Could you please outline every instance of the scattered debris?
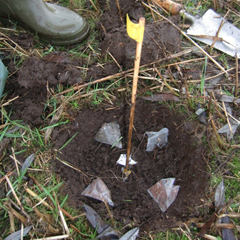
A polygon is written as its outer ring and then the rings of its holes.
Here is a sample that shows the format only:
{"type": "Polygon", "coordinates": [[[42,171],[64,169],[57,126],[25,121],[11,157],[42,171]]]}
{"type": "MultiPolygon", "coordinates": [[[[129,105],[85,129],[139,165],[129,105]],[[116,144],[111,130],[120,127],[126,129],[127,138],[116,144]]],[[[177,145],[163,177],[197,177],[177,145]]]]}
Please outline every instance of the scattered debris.
{"type": "Polygon", "coordinates": [[[168,140],[168,136],[169,130],[167,128],[163,128],[158,132],[148,132],[144,133],[148,136],[148,140],[147,147],[146,151],[153,151],[156,146],[159,146],[157,147],[161,148],[167,144],[168,140]]]}
{"type": "Polygon", "coordinates": [[[205,43],[211,46],[214,42],[214,48],[226,53],[234,58],[236,53],[238,58],[240,58],[240,30],[232,24],[228,22],[222,17],[211,9],[209,9],[202,17],[198,19],[190,15],[191,14],[184,13],[185,17],[193,23],[187,31],[187,33],[190,37],[205,43]]]}
{"type": "Polygon", "coordinates": [[[139,228],[137,227],[129,231],[120,238],[119,240],[135,240],[139,232],[139,228]]]}
{"type": "Polygon", "coordinates": [[[120,128],[119,124],[114,121],[114,122],[107,123],[103,123],[100,129],[96,135],[95,135],[94,139],[99,142],[115,146],[121,149],[122,147],[121,137],[120,128]]]}
{"type": "Polygon", "coordinates": [[[179,190],[180,186],[176,185],[174,185],[175,179],[176,178],[168,178],[166,179],[162,179],[150,188],[147,191],[158,205],[164,213],[175,200],[179,190]]]}
{"type": "Polygon", "coordinates": [[[84,207],[86,212],[86,217],[93,227],[97,232],[99,234],[97,237],[97,238],[101,238],[109,236],[113,237],[114,235],[116,239],[119,239],[119,233],[103,221],[96,211],[89,206],[85,204],[84,203],[84,207]]]}
{"type": "Polygon", "coordinates": [[[102,180],[102,179],[98,177],[98,178],[93,181],[82,193],[82,195],[90,197],[101,201],[106,202],[111,206],[114,206],[114,204],[112,200],[111,199],[111,195],[110,191],[102,180]]]}

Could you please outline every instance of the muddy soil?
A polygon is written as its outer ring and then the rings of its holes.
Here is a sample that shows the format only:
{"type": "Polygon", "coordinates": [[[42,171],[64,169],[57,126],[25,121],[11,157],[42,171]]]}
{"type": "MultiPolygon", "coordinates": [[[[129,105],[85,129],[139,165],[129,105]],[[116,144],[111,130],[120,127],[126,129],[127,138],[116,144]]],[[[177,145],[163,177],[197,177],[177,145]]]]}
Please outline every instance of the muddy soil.
{"type": "MultiPolygon", "coordinates": [[[[76,133],[79,134],[64,148],[58,154],[59,158],[69,162],[81,170],[84,174],[64,165],[56,159],[53,162],[53,168],[65,181],[63,192],[69,195],[71,205],[81,208],[83,202],[89,204],[106,220],[108,215],[103,203],[82,196],[81,193],[95,177],[101,177],[112,193],[112,199],[115,205],[111,210],[116,221],[123,225],[131,223],[141,227],[141,232],[165,229],[178,224],[178,221],[200,216],[196,206],[201,204],[200,199],[204,198],[204,192],[208,182],[205,163],[203,158],[204,148],[198,144],[199,140],[196,136],[196,123],[189,123],[185,117],[168,109],[162,104],[150,102],[138,99],[136,107],[132,145],[132,156],[139,163],[132,168],[132,173],[127,181],[123,181],[120,166],[115,164],[121,153],[126,153],[126,147],[130,107],[129,103],[130,98],[117,98],[116,102],[110,108],[96,107],[84,107],[76,111],[69,111],[72,121],[62,129],[57,127],[53,132],[52,139],[55,149],[58,149],[76,133]],[[180,190],[176,200],[167,211],[163,214],[146,190],[163,178],[176,177],[175,184],[180,185],[180,190]],[[123,142],[123,149],[113,148],[109,145],[97,143],[93,138],[103,122],[117,121],[120,125],[123,142]],[[169,143],[161,149],[156,149],[152,152],[146,152],[146,131],[158,131],[165,126],[169,129],[169,143]]],[[[111,61],[103,67],[94,62],[90,65],[86,78],[84,78],[81,70],[75,67],[83,65],[85,60],[68,59],[67,54],[55,52],[50,56],[39,59],[30,56],[23,64],[19,71],[15,72],[15,67],[13,62],[4,61],[12,75],[8,80],[5,91],[8,91],[8,99],[19,96],[10,106],[12,113],[11,118],[21,120],[32,127],[39,127],[49,124],[49,119],[45,119],[49,109],[44,107],[49,95],[49,89],[56,90],[59,83],[69,86],[93,80],[119,72],[118,64],[123,70],[133,67],[136,43],[127,36],[124,23],[127,12],[132,20],[136,20],[146,12],[141,3],[134,0],[119,0],[120,10],[116,5],[116,1],[108,1],[98,0],[103,14],[98,24],[99,38],[103,59],[109,51],[118,63],[111,61]]],[[[152,22],[147,20],[142,53],[141,64],[149,63],[180,50],[180,34],[168,23],[164,21],[152,22]]],[[[21,47],[21,37],[17,41],[21,47]]],[[[179,18],[174,18],[173,21],[178,22],[179,18]]],[[[26,46],[25,39],[22,43],[26,46]]]]}

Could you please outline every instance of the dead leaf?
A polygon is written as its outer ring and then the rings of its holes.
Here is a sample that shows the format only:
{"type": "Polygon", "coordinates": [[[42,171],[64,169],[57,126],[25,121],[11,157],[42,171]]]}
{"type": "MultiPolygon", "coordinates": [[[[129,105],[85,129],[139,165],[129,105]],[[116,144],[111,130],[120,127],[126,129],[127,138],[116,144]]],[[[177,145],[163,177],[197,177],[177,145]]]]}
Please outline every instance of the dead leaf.
{"type": "Polygon", "coordinates": [[[168,101],[170,100],[180,102],[180,99],[176,96],[172,94],[155,94],[151,96],[141,96],[139,97],[145,100],[152,101],[168,101]]]}
{"type": "Polygon", "coordinates": [[[21,173],[25,172],[30,166],[33,161],[35,157],[35,154],[31,154],[31,155],[27,157],[22,166],[21,173]]]}

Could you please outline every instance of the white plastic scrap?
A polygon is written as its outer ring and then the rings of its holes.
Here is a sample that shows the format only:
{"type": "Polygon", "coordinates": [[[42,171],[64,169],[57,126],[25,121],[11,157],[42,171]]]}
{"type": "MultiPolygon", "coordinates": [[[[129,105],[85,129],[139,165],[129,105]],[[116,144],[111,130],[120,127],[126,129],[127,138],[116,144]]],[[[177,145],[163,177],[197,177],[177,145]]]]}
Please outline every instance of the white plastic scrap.
{"type": "MultiPolygon", "coordinates": [[[[117,164],[124,166],[126,166],[127,156],[126,154],[121,154],[117,162],[117,164]]],[[[130,155],[129,160],[129,165],[134,165],[138,163],[132,159],[130,155]]]]}
{"type": "Polygon", "coordinates": [[[112,200],[111,199],[111,195],[110,191],[102,180],[102,179],[98,177],[98,178],[93,181],[81,194],[85,196],[86,196],[102,201],[106,201],[110,206],[114,206],[114,204],[112,200]]]}
{"type": "Polygon", "coordinates": [[[148,140],[147,147],[146,151],[153,151],[156,146],[159,146],[157,147],[161,148],[167,144],[168,140],[168,136],[169,130],[167,128],[163,128],[158,132],[148,132],[144,133],[148,136],[148,140]]]}
{"type": "Polygon", "coordinates": [[[137,227],[129,231],[120,238],[119,240],[135,240],[139,232],[139,228],[137,227]]]}
{"type": "Polygon", "coordinates": [[[121,149],[122,147],[121,137],[120,128],[119,124],[116,122],[111,122],[109,123],[103,123],[101,127],[97,133],[94,138],[96,141],[115,146],[121,149]]]}
{"type": "Polygon", "coordinates": [[[176,185],[175,184],[174,186],[175,178],[168,178],[166,179],[162,179],[150,188],[147,190],[150,195],[158,205],[163,212],[165,212],[169,207],[176,199],[180,186],[176,185]]]}
{"type": "Polygon", "coordinates": [[[22,237],[26,236],[30,230],[31,230],[32,226],[29,226],[23,229],[23,233],[22,234],[22,230],[17,231],[11,234],[6,238],[3,240],[18,240],[22,239],[22,237]]]}

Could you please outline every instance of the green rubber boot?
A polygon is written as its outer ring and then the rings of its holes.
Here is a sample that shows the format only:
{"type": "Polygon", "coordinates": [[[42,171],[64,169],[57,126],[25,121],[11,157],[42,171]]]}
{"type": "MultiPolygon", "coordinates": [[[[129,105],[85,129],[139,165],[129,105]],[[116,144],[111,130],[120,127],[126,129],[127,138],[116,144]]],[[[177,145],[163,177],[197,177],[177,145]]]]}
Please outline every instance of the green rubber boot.
{"type": "Polygon", "coordinates": [[[49,42],[53,45],[66,45],[76,43],[81,41],[87,37],[89,30],[89,26],[84,18],[83,18],[75,12],[63,7],[50,3],[46,3],[42,0],[0,0],[0,16],[6,18],[15,19],[20,21],[30,29],[35,31],[44,39],[49,42]]]}

